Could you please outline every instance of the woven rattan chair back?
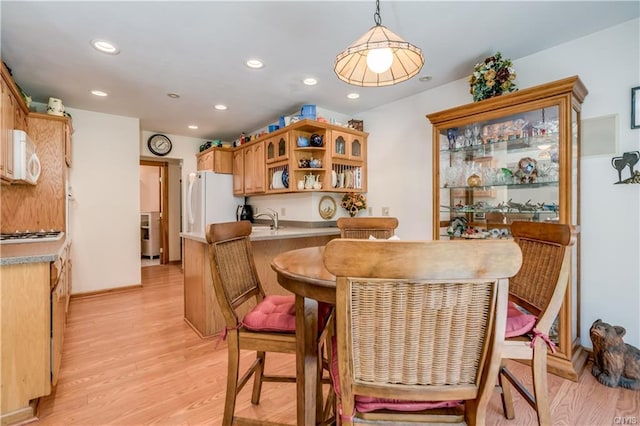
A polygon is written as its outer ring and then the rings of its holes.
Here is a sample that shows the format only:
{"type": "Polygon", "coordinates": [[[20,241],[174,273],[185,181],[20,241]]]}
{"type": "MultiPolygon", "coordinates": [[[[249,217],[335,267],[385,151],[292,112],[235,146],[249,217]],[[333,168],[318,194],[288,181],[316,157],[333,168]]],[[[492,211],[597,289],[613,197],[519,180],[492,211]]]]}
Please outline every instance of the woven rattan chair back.
{"type": "Polygon", "coordinates": [[[378,239],[387,239],[395,234],[395,230],[398,226],[398,220],[394,217],[357,217],[351,218],[344,217],[337,220],[337,225],[341,232],[341,238],[364,239],[368,239],[372,236],[378,239]]]}
{"type": "Polygon", "coordinates": [[[503,362],[499,377],[499,383],[502,389],[502,402],[505,415],[509,420],[515,417],[511,393],[511,384],[536,411],[539,425],[547,425],[552,423],[548,397],[547,376],[547,357],[548,347],[554,348],[548,335],[562,305],[570,277],[571,265],[571,248],[577,239],[578,229],[567,224],[514,221],[511,227],[513,238],[522,250],[523,260],[521,269],[510,281],[509,296],[511,300],[538,318],[529,334],[506,339],[504,347],[503,362]],[[507,359],[531,360],[533,382],[533,394],[510,372],[506,364],[507,359]]]}
{"type": "Polygon", "coordinates": [[[228,352],[227,379],[224,414],[222,424],[228,426],[238,422],[249,421],[234,416],[236,395],[253,376],[252,404],[259,404],[262,382],[295,382],[295,377],[268,375],[264,373],[267,352],[295,353],[296,349],[295,333],[284,333],[251,331],[242,326],[241,319],[248,310],[264,299],[264,293],[257,274],[249,237],[252,229],[250,221],[241,221],[213,224],[208,225],[206,237],[209,244],[210,266],[215,294],[226,324],[223,336],[226,336],[228,352]],[[240,350],[256,351],[256,359],[240,378],[240,350]]]}
{"type": "Polygon", "coordinates": [[[386,412],[356,413],[354,395],[397,400],[418,401],[468,401],[463,414],[454,410],[459,417],[471,424],[482,424],[499,367],[506,320],[508,281],[520,268],[521,252],[513,241],[482,241],[477,244],[464,241],[370,241],[350,239],[336,239],[325,247],[325,265],[337,278],[336,310],[338,355],[343,421],[348,424],[353,420],[351,413],[358,417],[398,421],[398,414],[404,420],[441,422],[443,418],[433,417],[433,411],[412,413],[386,412]]]}
{"type": "Polygon", "coordinates": [[[228,327],[236,327],[239,323],[238,307],[256,297],[256,302],[262,300],[264,293],[256,269],[249,237],[252,230],[251,223],[247,221],[241,221],[209,225],[207,236],[210,256],[212,276],[215,293],[228,327]]]}
{"type": "Polygon", "coordinates": [[[570,256],[567,247],[572,244],[573,237],[570,225],[533,222],[513,222],[512,235],[521,248],[523,255],[523,263],[519,272],[510,281],[510,294],[513,299],[535,315],[539,315],[546,310],[556,289],[563,293],[566,288],[566,281],[558,284],[558,280],[565,256],[570,256]]]}

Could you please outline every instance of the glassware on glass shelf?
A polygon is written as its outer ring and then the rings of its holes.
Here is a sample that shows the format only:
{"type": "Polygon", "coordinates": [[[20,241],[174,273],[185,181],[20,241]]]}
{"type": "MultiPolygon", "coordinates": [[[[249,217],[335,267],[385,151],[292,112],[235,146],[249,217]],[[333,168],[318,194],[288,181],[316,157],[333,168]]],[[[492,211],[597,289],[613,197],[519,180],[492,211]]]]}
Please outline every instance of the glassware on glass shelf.
{"type": "Polygon", "coordinates": [[[457,133],[457,129],[455,128],[451,128],[447,129],[447,137],[449,144],[449,149],[455,149],[455,144],[457,133]]]}
{"type": "Polygon", "coordinates": [[[472,146],[473,143],[472,138],[472,132],[471,128],[468,127],[464,130],[465,146],[472,146]]]}
{"type": "Polygon", "coordinates": [[[483,142],[480,138],[480,134],[481,130],[479,123],[475,123],[472,128],[473,141],[472,145],[479,145],[483,142]]]}

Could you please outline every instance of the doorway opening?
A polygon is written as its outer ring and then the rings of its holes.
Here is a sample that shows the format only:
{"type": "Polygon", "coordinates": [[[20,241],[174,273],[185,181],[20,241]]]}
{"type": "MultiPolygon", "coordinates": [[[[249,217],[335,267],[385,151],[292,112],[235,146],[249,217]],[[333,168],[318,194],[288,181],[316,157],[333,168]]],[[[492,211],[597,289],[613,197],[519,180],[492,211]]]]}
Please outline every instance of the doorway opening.
{"type": "Polygon", "coordinates": [[[168,192],[168,162],[151,162],[143,160],[140,164],[140,228],[141,266],[147,266],[168,263],[168,246],[166,224],[168,217],[168,192]]]}

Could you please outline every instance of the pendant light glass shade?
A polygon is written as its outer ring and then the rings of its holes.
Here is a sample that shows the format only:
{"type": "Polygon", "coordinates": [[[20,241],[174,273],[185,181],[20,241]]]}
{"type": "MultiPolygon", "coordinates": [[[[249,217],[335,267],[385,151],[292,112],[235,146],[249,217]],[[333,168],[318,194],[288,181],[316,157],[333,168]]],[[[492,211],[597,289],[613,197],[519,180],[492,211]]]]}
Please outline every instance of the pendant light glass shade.
{"type": "MultiPolygon", "coordinates": [[[[350,84],[361,86],[383,86],[392,85],[409,79],[419,73],[424,63],[424,59],[421,49],[407,42],[384,26],[377,24],[337,56],[334,65],[334,70],[338,78],[350,84]],[[392,54],[392,61],[389,68],[381,72],[375,72],[367,65],[369,53],[378,49],[389,49],[392,54]]],[[[379,54],[384,57],[385,53],[375,51],[374,55],[379,54]]]]}

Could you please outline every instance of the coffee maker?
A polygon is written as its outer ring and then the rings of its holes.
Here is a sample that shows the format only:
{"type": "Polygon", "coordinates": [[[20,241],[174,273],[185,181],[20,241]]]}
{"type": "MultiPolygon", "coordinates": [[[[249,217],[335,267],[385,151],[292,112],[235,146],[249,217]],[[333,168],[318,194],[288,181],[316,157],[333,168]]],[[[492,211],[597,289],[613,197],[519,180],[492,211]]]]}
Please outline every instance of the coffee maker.
{"type": "Polygon", "coordinates": [[[253,210],[251,205],[245,204],[243,205],[238,205],[237,209],[236,214],[237,221],[246,220],[253,222],[253,210]]]}

